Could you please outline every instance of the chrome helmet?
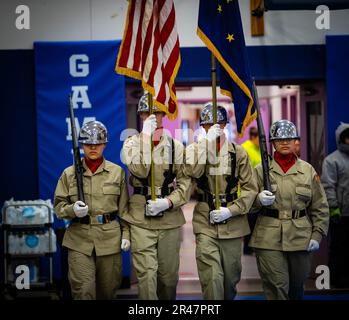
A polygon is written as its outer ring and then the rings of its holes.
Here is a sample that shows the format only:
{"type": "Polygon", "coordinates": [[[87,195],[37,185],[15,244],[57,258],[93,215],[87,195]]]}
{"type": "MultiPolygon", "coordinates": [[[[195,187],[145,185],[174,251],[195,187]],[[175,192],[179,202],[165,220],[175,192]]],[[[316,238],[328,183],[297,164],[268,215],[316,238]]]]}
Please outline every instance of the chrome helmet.
{"type": "Polygon", "coordinates": [[[108,134],[107,130],[103,123],[102,123],[98,121],[90,121],[86,123],[85,123],[81,129],[79,135],[79,142],[85,144],[100,144],[107,143],[108,141],[108,137],[107,139],[108,134]]]}
{"type": "MultiPolygon", "coordinates": [[[[207,103],[206,103],[200,114],[200,125],[209,124],[213,124],[213,106],[211,102],[207,103]]],[[[224,124],[228,123],[227,111],[221,106],[217,106],[217,123],[220,124],[224,124]]]]}
{"type": "Polygon", "coordinates": [[[285,120],[280,120],[273,123],[270,129],[270,132],[269,141],[277,140],[290,139],[298,139],[300,138],[297,132],[297,128],[296,127],[291,121],[285,120]]]}
{"type": "MultiPolygon", "coordinates": [[[[139,114],[141,112],[149,112],[148,98],[148,94],[149,93],[145,92],[140,99],[138,103],[137,114],[139,114]]],[[[154,104],[153,107],[153,112],[155,112],[160,111],[154,104]]]]}

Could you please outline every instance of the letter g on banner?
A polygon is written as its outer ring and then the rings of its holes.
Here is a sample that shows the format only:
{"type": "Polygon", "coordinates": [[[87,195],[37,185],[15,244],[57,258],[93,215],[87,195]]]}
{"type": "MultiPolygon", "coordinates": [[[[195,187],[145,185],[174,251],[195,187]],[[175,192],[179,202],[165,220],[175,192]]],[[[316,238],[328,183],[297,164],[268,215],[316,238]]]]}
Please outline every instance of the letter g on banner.
{"type": "Polygon", "coordinates": [[[89,66],[88,61],[89,63],[89,57],[85,54],[75,54],[70,57],[69,62],[69,67],[70,75],[73,77],[86,77],[89,73],[89,66]]]}

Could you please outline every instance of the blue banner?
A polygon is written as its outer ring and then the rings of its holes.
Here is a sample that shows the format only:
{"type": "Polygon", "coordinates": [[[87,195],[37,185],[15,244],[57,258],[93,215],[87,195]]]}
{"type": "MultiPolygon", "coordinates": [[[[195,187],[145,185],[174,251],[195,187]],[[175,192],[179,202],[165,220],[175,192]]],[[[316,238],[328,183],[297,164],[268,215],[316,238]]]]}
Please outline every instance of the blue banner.
{"type": "Polygon", "coordinates": [[[108,130],[109,141],[105,150],[106,159],[121,165],[120,152],[122,145],[120,134],[126,127],[125,102],[125,86],[124,77],[115,73],[114,69],[120,41],[92,41],[90,42],[38,42],[34,43],[35,55],[37,125],[38,158],[39,170],[39,194],[42,199],[52,199],[57,182],[63,170],[73,163],[71,134],[69,112],[69,103],[68,94],[72,95],[77,131],[86,121],[97,120],[105,124],[108,130]]]}
{"type": "MultiPolygon", "coordinates": [[[[104,154],[106,159],[121,165],[120,154],[122,143],[119,136],[126,127],[125,100],[125,84],[124,77],[115,73],[115,63],[121,41],[90,41],[88,42],[34,42],[35,58],[37,130],[38,156],[39,194],[41,199],[53,199],[55,188],[59,178],[65,168],[73,164],[72,145],[69,111],[69,94],[71,94],[74,108],[76,128],[78,133],[83,124],[92,120],[98,120],[105,124],[108,130],[108,142],[104,154]]],[[[124,276],[129,268],[129,259],[124,259],[124,276]]],[[[59,277],[59,268],[55,263],[55,275],[59,277]]],[[[62,221],[55,220],[55,226],[63,225],[62,221]]]]}

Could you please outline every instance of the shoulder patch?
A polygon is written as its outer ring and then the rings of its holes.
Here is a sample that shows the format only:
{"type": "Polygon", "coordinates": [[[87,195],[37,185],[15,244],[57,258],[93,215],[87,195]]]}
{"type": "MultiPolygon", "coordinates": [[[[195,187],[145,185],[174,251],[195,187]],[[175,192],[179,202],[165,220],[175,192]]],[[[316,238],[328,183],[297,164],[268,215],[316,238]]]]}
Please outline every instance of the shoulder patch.
{"type": "Polygon", "coordinates": [[[320,184],[321,180],[319,175],[316,173],[314,177],[315,181],[319,184],[320,184]]]}

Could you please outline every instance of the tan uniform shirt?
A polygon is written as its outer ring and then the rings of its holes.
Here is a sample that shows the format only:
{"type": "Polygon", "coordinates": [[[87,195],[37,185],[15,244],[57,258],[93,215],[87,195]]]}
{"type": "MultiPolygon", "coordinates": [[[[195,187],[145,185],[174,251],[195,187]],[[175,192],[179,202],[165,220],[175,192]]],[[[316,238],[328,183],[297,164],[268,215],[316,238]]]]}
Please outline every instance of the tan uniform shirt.
{"type": "MultiPolygon", "coordinates": [[[[325,194],[319,178],[313,167],[308,163],[302,160],[298,159],[294,165],[285,173],[274,159],[270,162],[270,169],[269,173],[273,192],[276,198],[274,204],[269,208],[279,210],[279,219],[272,217],[264,216],[260,214],[257,219],[256,225],[251,239],[250,246],[257,248],[286,251],[292,251],[307,250],[310,239],[321,241],[322,236],[327,234],[329,219],[329,209],[325,194]],[[292,210],[302,210],[307,209],[307,215],[297,219],[292,219],[292,210]]],[[[258,182],[259,190],[263,191],[263,179],[262,166],[258,164],[254,173],[258,182]]],[[[257,196],[253,210],[257,211],[262,207],[257,196]]]]}
{"type": "MultiPolygon", "coordinates": [[[[184,147],[179,141],[174,140],[175,152],[173,170],[176,176],[175,183],[175,190],[165,197],[170,199],[174,207],[166,211],[162,217],[145,217],[145,208],[146,200],[144,196],[139,194],[135,194],[130,197],[129,206],[129,210],[127,214],[122,215],[123,219],[132,224],[148,229],[169,229],[181,226],[186,222],[182,211],[180,207],[189,201],[190,191],[191,179],[183,175],[184,147]]],[[[150,195],[150,146],[143,142],[142,133],[139,135],[134,135],[126,140],[123,147],[123,154],[124,162],[126,163],[131,174],[130,183],[133,187],[139,187],[143,186],[141,182],[138,178],[144,179],[148,179],[148,189],[150,195]]],[[[161,195],[161,189],[164,179],[164,172],[169,169],[169,164],[172,159],[172,145],[171,140],[167,135],[163,135],[158,145],[154,147],[153,155],[155,166],[155,190],[157,195],[161,195]]]]}
{"type": "MultiPolygon", "coordinates": [[[[238,199],[228,203],[227,206],[235,216],[228,220],[227,224],[217,224],[213,225],[209,223],[209,214],[210,210],[209,205],[205,202],[198,202],[194,209],[193,218],[193,228],[195,234],[202,233],[214,238],[226,239],[241,237],[250,233],[250,230],[246,214],[248,213],[254,201],[257,194],[257,185],[252,175],[252,169],[246,151],[240,146],[235,144],[235,149],[232,144],[226,140],[223,145],[218,156],[217,165],[210,164],[210,152],[215,149],[207,144],[207,139],[202,139],[200,142],[189,145],[186,151],[186,159],[185,174],[194,178],[198,178],[205,174],[208,178],[209,189],[211,194],[215,194],[215,175],[213,175],[211,169],[217,167],[218,163],[222,168],[222,174],[218,175],[219,183],[219,194],[225,194],[227,183],[226,178],[231,175],[231,158],[230,153],[236,153],[236,164],[235,175],[241,188],[241,193],[238,199]]],[[[230,193],[236,192],[238,187],[235,187],[230,193]]],[[[197,193],[204,193],[199,188],[197,193]]]]}
{"type": "MultiPolygon", "coordinates": [[[[121,167],[105,159],[93,175],[83,160],[83,165],[85,170],[83,176],[83,185],[86,205],[88,205],[91,224],[72,223],[66,231],[63,242],[63,246],[90,256],[94,248],[97,256],[107,255],[120,252],[121,238],[121,230],[123,239],[129,239],[129,233],[128,226],[126,222],[121,221],[121,229],[119,222],[114,221],[104,224],[97,224],[97,215],[118,211],[119,215],[126,214],[128,203],[128,194],[127,185],[125,181],[125,173],[121,167]]],[[[65,169],[58,182],[55,193],[54,202],[54,207],[57,217],[63,219],[72,219],[76,217],[73,208],[74,203],[78,200],[78,194],[74,166],[71,166],[65,169]]]]}

